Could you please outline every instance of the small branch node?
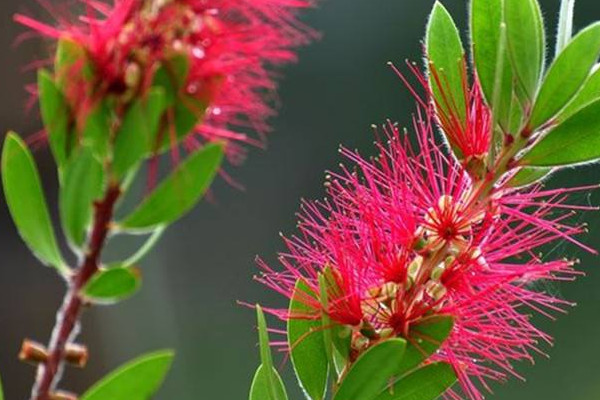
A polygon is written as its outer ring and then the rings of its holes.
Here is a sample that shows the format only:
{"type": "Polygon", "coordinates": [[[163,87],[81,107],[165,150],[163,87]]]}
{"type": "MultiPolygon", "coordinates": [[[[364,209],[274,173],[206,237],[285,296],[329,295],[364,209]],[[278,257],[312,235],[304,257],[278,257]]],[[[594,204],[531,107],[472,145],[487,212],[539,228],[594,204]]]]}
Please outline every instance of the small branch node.
{"type": "Polygon", "coordinates": [[[78,400],[78,396],[72,393],[63,391],[56,391],[58,392],[50,393],[49,398],[49,400],[78,400]]]}
{"type": "Polygon", "coordinates": [[[89,353],[87,347],[83,345],[79,344],[68,344],[65,349],[65,353],[64,358],[67,363],[78,368],[84,368],[87,364],[89,357],[89,353]]]}
{"type": "Polygon", "coordinates": [[[41,344],[28,339],[24,339],[19,355],[19,360],[36,366],[42,363],[46,363],[48,359],[48,352],[45,346],[41,344]]]}

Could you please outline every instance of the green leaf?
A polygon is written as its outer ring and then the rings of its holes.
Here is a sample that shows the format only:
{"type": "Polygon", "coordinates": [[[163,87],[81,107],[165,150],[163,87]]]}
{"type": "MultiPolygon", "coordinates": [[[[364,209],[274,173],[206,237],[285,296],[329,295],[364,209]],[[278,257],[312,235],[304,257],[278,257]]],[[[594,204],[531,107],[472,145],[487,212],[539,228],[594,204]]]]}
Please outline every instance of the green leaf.
{"type": "Polygon", "coordinates": [[[112,162],[113,171],[120,180],[135,166],[139,163],[150,150],[151,142],[151,134],[147,117],[144,112],[143,102],[138,100],[131,105],[124,118],[121,126],[116,135],[114,146],[113,164],[112,162]]]}
{"type": "Polygon", "coordinates": [[[11,132],[6,136],[2,156],[2,178],[5,196],[10,212],[20,234],[23,239],[37,257],[44,263],[58,269],[61,273],[65,273],[68,269],[62,257],[58,247],[35,162],[27,146],[16,134],[11,132]]]}
{"type": "Polygon", "coordinates": [[[423,361],[436,352],[446,339],[453,329],[454,321],[452,317],[443,315],[434,315],[434,316],[423,318],[419,323],[412,325],[409,334],[411,339],[408,343],[401,367],[397,371],[398,376],[409,372],[420,365],[423,361]]]}
{"type": "Polygon", "coordinates": [[[142,356],[126,364],[104,378],[87,391],[81,398],[81,400],[147,400],[158,390],[171,366],[174,356],[173,351],[162,351],[142,356]]]}
{"type": "Polygon", "coordinates": [[[558,56],[550,67],[534,104],[530,122],[530,128],[534,129],[542,125],[559,112],[575,95],[584,83],[589,75],[592,68],[600,55],[600,23],[596,23],[581,31],[558,56]]]}
{"type": "Polygon", "coordinates": [[[97,303],[111,304],[125,299],[133,295],[139,288],[141,284],[141,273],[136,267],[126,266],[121,267],[115,267],[99,270],[91,279],[82,291],[82,294],[89,299],[97,303]]]}
{"type": "Polygon", "coordinates": [[[463,122],[466,115],[464,87],[464,51],[458,30],[450,14],[441,3],[437,0],[431,14],[427,28],[426,43],[426,49],[429,62],[434,65],[429,65],[429,78],[436,101],[445,113],[449,115],[457,114],[463,122]],[[437,73],[438,79],[434,78],[437,73]]]}
{"type": "Polygon", "coordinates": [[[109,154],[109,149],[111,133],[111,111],[105,101],[100,101],[86,118],[85,125],[82,136],[84,146],[90,147],[95,155],[102,160],[106,159],[109,154]]]}
{"type": "Polygon", "coordinates": [[[65,87],[65,82],[72,79],[72,74],[75,73],[80,76],[91,79],[93,71],[88,59],[85,48],[75,41],[71,39],[62,37],[58,42],[54,67],[57,78],[56,80],[58,87],[63,88],[65,87]]]}
{"type": "Polygon", "coordinates": [[[397,374],[402,362],[406,347],[406,341],[399,338],[394,338],[382,342],[370,348],[360,356],[352,366],[343,380],[333,398],[335,400],[371,400],[382,391],[391,378],[397,374]]]}
{"type": "Polygon", "coordinates": [[[90,149],[83,147],[65,166],[63,182],[60,186],[59,203],[60,215],[64,231],[69,242],[73,247],[81,249],[84,244],[88,228],[92,218],[93,210],[93,202],[101,196],[104,182],[104,172],[103,167],[93,155],[90,149]]]}
{"type": "MultiPolygon", "coordinates": [[[[337,374],[341,374],[350,361],[351,343],[352,330],[349,327],[335,323],[324,313],[322,319],[323,333],[325,344],[325,348],[330,365],[330,370],[332,377],[337,380],[337,374]]],[[[330,293],[339,293],[339,288],[332,268],[328,266],[319,275],[319,289],[320,293],[321,307],[327,311],[328,307],[330,293]]]]}
{"type": "Polygon", "coordinates": [[[167,99],[165,90],[161,88],[152,88],[145,103],[145,111],[149,120],[148,127],[151,137],[150,147],[149,150],[154,153],[160,129],[160,124],[167,107],[167,99]]]}
{"type": "Polygon", "coordinates": [[[435,400],[454,384],[457,380],[455,373],[450,364],[440,362],[430,364],[418,369],[397,382],[391,387],[383,391],[375,400],[435,400]]]}
{"type": "Polygon", "coordinates": [[[571,39],[572,35],[573,27],[573,22],[574,6],[575,0],[561,0],[561,6],[559,16],[558,30],[557,35],[557,39],[555,51],[555,55],[558,56],[560,53],[567,45],[571,39]]]}
{"type": "Polygon", "coordinates": [[[134,230],[146,230],[173,222],[188,212],[199,201],[210,185],[217,172],[223,157],[223,146],[219,144],[209,144],[186,159],[146,198],[138,208],[121,223],[122,228],[134,230]]]}
{"type": "Polygon", "coordinates": [[[287,400],[288,398],[283,382],[276,370],[272,368],[272,373],[275,377],[275,397],[271,393],[270,384],[267,371],[264,365],[260,365],[257,370],[253,379],[250,391],[249,400],[287,400]]]}
{"type": "MultiPolygon", "coordinates": [[[[268,399],[273,400],[286,400],[287,398],[281,379],[275,370],[273,364],[269,338],[265,316],[260,305],[256,306],[259,337],[259,342],[261,362],[263,370],[264,377],[259,377],[260,379],[259,383],[265,381],[256,389],[260,392],[265,392],[269,393],[268,399]]],[[[257,375],[260,373],[257,370],[257,375]]]]}
{"type": "Polygon", "coordinates": [[[534,183],[538,182],[551,173],[553,169],[551,168],[545,168],[523,167],[509,180],[508,185],[514,187],[524,187],[534,183]]]}
{"type": "Polygon", "coordinates": [[[512,71],[506,48],[506,29],[503,23],[503,13],[502,0],[472,0],[470,17],[473,60],[482,90],[489,105],[493,108],[495,116],[504,129],[508,131],[512,94],[512,71]]]}
{"type": "Polygon", "coordinates": [[[547,133],[521,160],[521,165],[543,167],[560,166],[584,163],[600,158],[600,117],[600,99],[585,107],[547,133]]]}
{"type": "MultiPolygon", "coordinates": [[[[257,318],[258,330],[259,334],[259,338],[260,356],[262,365],[268,368],[272,368],[273,366],[272,357],[267,326],[265,316],[261,306],[256,304],[257,318]]],[[[264,372],[269,375],[268,371],[264,372]]]]}
{"type": "Polygon", "coordinates": [[[176,55],[160,66],[154,77],[153,86],[164,90],[167,109],[169,116],[169,123],[173,123],[174,135],[170,129],[164,129],[159,133],[158,138],[157,146],[158,151],[164,151],[168,149],[190,134],[193,130],[201,121],[205,114],[208,104],[194,97],[187,95],[184,89],[190,69],[188,57],[183,55],[176,55]]]}
{"type": "Polygon", "coordinates": [[[507,30],[508,47],[512,65],[521,89],[525,96],[528,103],[533,99],[538,89],[544,64],[545,42],[544,26],[540,8],[537,0],[504,0],[504,13],[507,30]]]}
{"type": "Polygon", "coordinates": [[[38,85],[40,109],[44,126],[48,136],[49,144],[57,164],[59,168],[65,164],[70,154],[72,147],[72,139],[70,131],[70,111],[66,101],[63,95],[56,85],[53,78],[50,73],[44,70],[40,70],[38,74],[38,85]]]}
{"type": "Polygon", "coordinates": [[[1,379],[0,380],[0,400],[4,400],[4,396],[3,387],[1,379]]]}
{"type": "Polygon", "coordinates": [[[567,106],[561,112],[557,118],[559,121],[563,121],[574,114],[585,106],[595,101],[600,99],[600,69],[597,65],[596,68],[588,78],[581,89],[567,106]]]}
{"type": "Polygon", "coordinates": [[[298,318],[289,318],[287,326],[287,333],[292,362],[297,377],[305,393],[312,399],[323,399],[325,394],[328,372],[328,360],[325,345],[325,340],[320,315],[315,315],[314,310],[306,305],[307,297],[317,301],[314,294],[308,285],[301,280],[297,281],[288,312],[293,316],[298,316],[298,318]]]}

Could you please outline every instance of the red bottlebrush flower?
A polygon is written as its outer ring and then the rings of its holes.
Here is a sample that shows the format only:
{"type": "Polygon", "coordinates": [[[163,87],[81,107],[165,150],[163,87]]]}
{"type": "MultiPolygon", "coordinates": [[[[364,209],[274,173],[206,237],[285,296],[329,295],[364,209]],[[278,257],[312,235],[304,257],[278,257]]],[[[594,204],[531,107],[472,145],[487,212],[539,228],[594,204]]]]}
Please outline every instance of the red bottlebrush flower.
{"type": "Polygon", "coordinates": [[[403,337],[410,341],[410,327],[433,315],[452,315],[455,320],[453,331],[431,361],[445,361],[454,365],[462,387],[446,394],[451,398],[482,399],[490,380],[502,381],[516,373],[511,365],[517,361],[532,360],[532,353],[541,352],[540,342],[550,342],[552,338],[534,326],[528,314],[532,311],[549,316],[551,311],[560,311],[570,303],[548,293],[535,291],[532,285],[541,280],[559,281],[572,279],[576,275],[571,260],[546,261],[536,254],[547,244],[568,240],[579,244],[574,237],[585,230],[582,225],[570,225],[567,220],[578,210],[591,208],[568,205],[568,192],[590,188],[544,190],[539,186],[514,190],[500,182],[492,187],[487,180],[474,180],[462,165],[454,160],[434,138],[433,114],[415,117],[414,128],[417,132],[418,148],[391,123],[386,126],[384,136],[377,141],[378,155],[373,159],[365,159],[357,153],[343,149],[341,153],[355,165],[330,175],[328,199],[323,202],[304,202],[299,225],[301,235],[284,239],[288,250],[279,258],[284,270],[272,268],[259,259],[263,273],[258,280],[291,299],[295,283],[301,278],[311,290],[313,295],[299,298],[313,311],[297,316],[286,310],[270,310],[283,319],[319,318],[325,312],[335,323],[347,326],[353,332],[352,351],[357,354],[378,341],[391,336],[403,337]],[[327,308],[323,309],[319,296],[318,275],[325,273],[331,281],[327,308]]]}
{"type": "Polygon", "coordinates": [[[492,111],[485,102],[479,81],[475,78],[474,84],[469,86],[466,62],[463,62],[462,74],[463,98],[455,98],[451,91],[447,90],[448,86],[445,76],[437,71],[434,65],[430,65],[430,79],[440,91],[440,96],[434,96],[429,80],[412,64],[408,64],[410,69],[426,92],[426,100],[422,99],[399,70],[392,65],[393,69],[411,91],[422,107],[433,107],[437,121],[450,145],[464,165],[476,163],[482,163],[490,150],[493,133],[493,120],[492,111]],[[466,111],[463,119],[462,109],[466,111]]]}
{"type": "MultiPolygon", "coordinates": [[[[84,60],[64,71],[54,71],[58,75],[68,76],[65,91],[77,120],[84,118],[98,101],[111,96],[125,102],[134,97],[143,95],[152,85],[158,68],[171,60],[175,56],[183,56],[188,66],[187,77],[175,75],[185,75],[185,71],[177,71],[169,65],[172,80],[185,79],[181,84],[180,94],[188,99],[185,103],[197,117],[196,135],[189,136],[185,143],[190,149],[215,140],[228,142],[226,152],[231,163],[238,164],[243,161],[245,153],[242,143],[261,145],[269,128],[266,120],[275,113],[268,100],[277,87],[273,67],[296,60],[294,48],[307,42],[316,35],[297,20],[298,10],[311,6],[308,0],[81,0],[87,10],[87,15],[72,17],[60,7],[43,3],[57,19],[56,26],[47,25],[23,15],[16,15],[15,20],[49,38],[72,40],[82,48],[94,72],[92,80],[83,72],[84,60]],[[255,131],[259,137],[251,136],[255,131]]],[[[164,132],[169,138],[173,132],[164,132]]]]}

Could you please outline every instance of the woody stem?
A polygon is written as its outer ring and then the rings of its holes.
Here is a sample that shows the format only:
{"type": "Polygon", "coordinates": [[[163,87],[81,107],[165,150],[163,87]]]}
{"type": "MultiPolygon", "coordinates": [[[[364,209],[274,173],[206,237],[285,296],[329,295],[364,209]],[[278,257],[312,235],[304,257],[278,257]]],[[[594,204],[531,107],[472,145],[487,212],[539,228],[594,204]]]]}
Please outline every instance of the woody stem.
{"type": "Polygon", "coordinates": [[[88,250],[79,267],[73,275],[68,278],[68,289],[61,307],[57,314],[56,322],[48,348],[48,354],[47,359],[39,364],[36,377],[31,396],[31,400],[52,400],[52,394],[61,379],[65,363],[65,349],[75,339],[79,332],[79,322],[85,302],[81,295],[81,291],[98,270],[100,265],[100,257],[107,237],[110,232],[110,225],[115,205],[121,193],[120,187],[114,183],[107,188],[104,198],[94,204],[94,214],[92,230],[88,240],[88,250]]]}

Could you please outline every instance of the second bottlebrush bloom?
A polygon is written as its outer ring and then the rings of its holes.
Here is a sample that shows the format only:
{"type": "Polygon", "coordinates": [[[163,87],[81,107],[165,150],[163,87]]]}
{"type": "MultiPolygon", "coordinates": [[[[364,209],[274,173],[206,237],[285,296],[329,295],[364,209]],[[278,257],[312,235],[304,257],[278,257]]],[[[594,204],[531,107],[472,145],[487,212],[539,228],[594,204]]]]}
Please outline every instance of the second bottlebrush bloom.
{"type": "MultiPolygon", "coordinates": [[[[361,378],[382,378],[363,398],[392,399],[406,391],[432,399],[445,392],[446,398],[480,400],[491,390],[491,383],[520,376],[515,367],[520,362],[533,360],[553,338],[534,324],[534,314],[552,317],[572,304],[548,291],[539,290],[539,282],[573,280],[578,274],[575,259],[552,257],[544,251],[565,241],[595,254],[578,238],[587,228],[572,217],[595,208],[571,201],[571,192],[589,193],[596,186],[546,189],[541,181],[552,169],[599,159],[600,152],[581,136],[597,138],[599,99],[593,92],[592,66],[600,53],[600,24],[596,24],[565,40],[567,44],[547,70],[543,62],[544,34],[539,6],[535,0],[471,1],[471,46],[475,53],[471,71],[467,65],[460,34],[447,10],[437,1],[429,20],[425,49],[425,74],[409,63],[424,95],[393,67],[417,99],[418,108],[410,129],[403,130],[391,122],[375,132],[377,152],[374,158],[342,148],[341,152],[347,161],[338,172],[329,172],[326,200],[302,202],[297,235],[284,238],[287,249],[279,256],[279,267],[261,260],[259,281],[290,299],[289,308],[268,310],[288,323],[287,347],[302,385],[316,381],[296,360],[314,344],[313,335],[323,335],[325,344],[321,383],[330,381],[334,399],[353,399],[347,384],[384,344],[405,340],[408,349],[395,366],[380,358],[381,375],[363,370],[361,378]],[[451,365],[461,385],[445,390],[452,383],[429,380],[436,394],[409,387],[408,375],[441,362],[451,365]],[[577,63],[577,76],[565,83],[560,71],[577,63]],[[423,327],[442,326],[445,320],[447,327],[427,335],[423,327]],[[531,84],[530,92],[523,92],[523,82],[531,84]],[[531,53],[517,53],[525,48],[531,53]]],[[[316,386],[312,399],[322,396],[325,386],[316,386]]]]}
{"type": "Polygon", "coordinates": [[[462,385],[462,391],[472,399],[482,399],[481,387],[486,388],[489,380],[503,380],[516,373],[513,368],[515,361],[532,360],[532,353],[541,351],[541,342],[551,342],[551,338],[532,323],[528,314],[536,312],[546,315],[565,308],[570,303],[546,293],[533,290],[531,285],[540,280],[566,280],[574,278],[573,262],[564,259],[542,260],[536,255],[542,245],[569,239],[584,231],[584,226],[567,224],[566,220],[578,206],[571,207],[567,201],[568,190],[545,191],[537,186],[521,190],[500,186],[488,193],[486,184],[472,180],[466,170],[443,151],[443,144],[435,141],[432,115],[426,115],[414,121],[419,145],[414,147],[395,125],[387,125],[378,145],[378,155],[373,161],[348,150],[341,151],[352,165],[331,177],[327,201],[304,203],[299,224],[301,235],[286,239],[287,252],[281,255],[282,270],[261,263],[264,273],[258,280],[288,297],[304,303],[308,311],[298,314],[283,310],[273,312],[284,319],[320,319],[324,313],[336,324],[346,327],[352,334],[350,362],[371,346],[391,337],[401,337],[419,347],[420,338],[411,336],[411,328],[434,316],[452,316],[455,324],[448,339],[430,361],[446,361],[453,365],[462,385]],[[328,304],[324,308],[319,286],[319,274],[328,276],[328,304]],[[300,297],[294,287],[299,280],[310,289],[300,297]]]}

